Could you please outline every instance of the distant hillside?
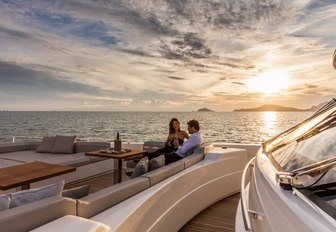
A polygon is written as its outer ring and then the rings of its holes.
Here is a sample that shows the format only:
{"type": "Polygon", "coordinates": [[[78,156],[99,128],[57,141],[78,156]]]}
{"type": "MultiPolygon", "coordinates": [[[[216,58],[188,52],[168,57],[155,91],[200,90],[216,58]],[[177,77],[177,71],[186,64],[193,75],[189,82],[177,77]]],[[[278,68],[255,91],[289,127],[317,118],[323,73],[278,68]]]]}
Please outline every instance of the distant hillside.
{"type": "Polygon", "coordinates": [[[213,111],[207,108],[202,108],[197,111],[199,112],[213,112],[213,111]]]}
{"type": "Polygon", "coordinates": [[[236,111],[305,111],[300,109],[290,107],[286,107],[270,104],[266,104],[268,105],[264,105],[256,108],[240,109],[233,110],[236,111]]]}
{"type": "Polygon", "coordinates": [[[320,104],[316,106],[312,106],[311,108],[307,109],[307,111],[317,111],[318,110],[328,103],[329,102],[322,102],[324,103],[320,103],[320,104]]]}
{"type": "Polygon", "coordinates": [[[287,107],[276,105],[270,104],[264,105],[256,108],[238,109],[233,110],[236,111],[288,111],[316,111],[318,110],[328,102],[324,102],[316,106],[313,106],[307,109],[300,109],[291,107],[287,107]]]}

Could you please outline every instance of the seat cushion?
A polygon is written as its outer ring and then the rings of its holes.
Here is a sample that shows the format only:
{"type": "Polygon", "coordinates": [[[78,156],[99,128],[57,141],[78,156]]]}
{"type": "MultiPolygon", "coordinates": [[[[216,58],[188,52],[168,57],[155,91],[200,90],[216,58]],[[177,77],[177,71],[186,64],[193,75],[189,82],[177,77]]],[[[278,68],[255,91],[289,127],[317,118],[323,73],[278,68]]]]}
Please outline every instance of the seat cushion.
{"type": "Polygon", "coordinates": [[[61,193],[63,189],[65,182],[63,179],[62,181],[49,185],[37,188],[26,190],[21,191],[13,193],[10,193],[10,198],[11,198],[9,207],[12,208],[19,206],[39,200],[53,196],[61,196],[61,193]]]}
{"type": "Polygon", "coordinates": [[[105,232],[109,231],[109,227],[105,225],[102,223],[81,217],[76,216],[72,215],[67,215],[62,217],[43,225],[31,231],[32,232],[36,232],[57,231],[63,231],[63,232],[67,231],[94,232],[105,232]]]}
{"type": "Polygon", "coordinates": [[[54,153],[66,154],[70,154],[73,153],[74,149],[74,145],[76,137],[77,136],[64,136],[56,135],[55,141],[51,152],[54,153]]]}
{"type": "Polygon", "coordinates": [[[81,198],[89,195],[91,185],[85,185],[81,186],[65,190],[63,190],[62,195],[63,197],[67,197],[75,199],[79,199],[81,198]]]}
{"type": "MultiPolygon", "coordinates": [[[[89,156],[85,156],[84,153],[68,154],[64,154],[42,153],[37,153],[34,151],[30,150],[28,151],[22,151],[7,153],[0,153],[0,158],[5,160],[6,159],[10,159],[14,160],[18,163],[17,164],[13,161],[11,161],[14,164],[8,163],[7,167],[8,166],[10,166],[26,163],[33,162],[37,160],[42,162],[54,164],[68,165],[72,166],[77,167],[91,163],[90,158],[89,156]]],[[[11,160],[7,160],[6,162],[2,162],[0,163],[0,167],[7,162],[11,160]]],[[[95,163],[95,161],[97,160],[93,159],[95,163]]]]}
{"type": "Polygon", "coordinates": [[[76,215],[76,200],[68,198],[64,198],[59,196],[54,196],[52,197],[46,198],[24,205],[3,211],[0,211],[0,231],[12,232],[17,231],[29,231],[35,228],[61,217],[65,215],[76,215]]]}
{"type": "Polygon", "coordinates": [[[139,177],[131,180],[125,181],[109,187],[103,189],[87,196],[81,199],[77,200],[77,215],[82,217],[89,218],[117,204],[150,187],[148,178],[143,178],[139,177]]]}
{"type": "Polygon", "coordinates": [[[148,172],[149,161],[147,155],[146,157],[142,158],[135,167],[131,177],[131,179],[135,178],[143,174],[148,172]]]}
{"type": "Polygon", "coordinates": [[[8,194],[3,194],[5,195],[0,195],[0,211],[9,209],[10,202],[10,198],[8,194]]]}
{"type": "Polygon", "coordinates": [[[27,144],[25,143],[7,143],[5,144],[1,144],[0,147],[0,153],[6,153],[11,152],[22,151],[27,150],[27,144]]]}
{"type": "Polygon", "coordinates": [[[164,155],[160,155],[160,156],[154,158],[149,161],[149,171],[152,171],[165,165],[165,157],[164,155]]]}
{"type": "Polygon", "coordinates": [[[53,136],[50,136],[52,137],[43,137],[42,141],[38,148],[37,147],[36,152],[45,153],[50,153],[52,150],[54,145],[55,139],[57,137],[53,136]]]}
{"type": "Polygon", "coordinates": [[[197,152],[183,159],[185,166],[185,168],[187,168],[199,162],[204,159],[204,155],[203,153],[199,153],[197,152]]]}
{"type": "Polygon", "coordinates": [[[152,186],[156,184],[181,171],[184,170],[184,159],[182,159],[164,166],[160,168],[147,173],[141,176],[142,177],[148,178],[150,181],[150,185],[152,186]]]}

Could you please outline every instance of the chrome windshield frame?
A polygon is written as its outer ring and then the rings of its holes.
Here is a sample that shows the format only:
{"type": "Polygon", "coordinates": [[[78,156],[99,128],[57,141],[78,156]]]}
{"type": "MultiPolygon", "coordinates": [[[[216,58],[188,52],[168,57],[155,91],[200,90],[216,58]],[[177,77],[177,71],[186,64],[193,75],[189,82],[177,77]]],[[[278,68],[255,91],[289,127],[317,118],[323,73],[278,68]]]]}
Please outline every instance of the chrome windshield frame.
{"type": "Polygon", "coordinates": [[[293,187],[299,188],[303,188],[310,187],[304,185],[305,181],[308,179],[325,173],[336,165],[336,157],[331,157],[331,158],[315,163],[306,166],[301,168],[296,169],[291,172],[277,172],[275,175],[276,181],[284,185],[289,185],[293,187]]]}
{"type": "MultiPolygon", "coordinates": [[[[271,154],[274,151],[288,144],[285,142],[285,138],[289,136],[302,126],[312,121],[317,117],[330,110],[331,109],[336,107],[336,100],[334,97],[333,99],[312,115],[312,116],[298,124],[283,132],[262,143],[262,148],[263,152],[267,155],[271,154]],[[284,136],[282,139],[277,142],[274,142],[282,136],[284,136]]],[[[324,119],[333,114],[335,112],[332,112],[324,117],[324,119]]],[[[315,124],[313,122],[312,126],[313,126],[319,122],[315,122],[315,124]]],[[[320,122],[323,121],[322,119],[320,122]]]]}

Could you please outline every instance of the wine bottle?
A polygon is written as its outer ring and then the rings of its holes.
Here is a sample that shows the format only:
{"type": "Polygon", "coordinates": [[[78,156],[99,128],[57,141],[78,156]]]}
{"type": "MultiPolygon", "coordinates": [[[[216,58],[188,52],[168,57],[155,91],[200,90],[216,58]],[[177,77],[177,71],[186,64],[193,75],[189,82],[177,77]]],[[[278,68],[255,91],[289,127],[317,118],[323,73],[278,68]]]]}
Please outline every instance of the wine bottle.
{"type": "Polygon", "coordinates": [[[117,132],[117,137],[114,141],[114,151],[120,152],[121,150],[122,142],[119,137],[119,132],[117,132]]]}

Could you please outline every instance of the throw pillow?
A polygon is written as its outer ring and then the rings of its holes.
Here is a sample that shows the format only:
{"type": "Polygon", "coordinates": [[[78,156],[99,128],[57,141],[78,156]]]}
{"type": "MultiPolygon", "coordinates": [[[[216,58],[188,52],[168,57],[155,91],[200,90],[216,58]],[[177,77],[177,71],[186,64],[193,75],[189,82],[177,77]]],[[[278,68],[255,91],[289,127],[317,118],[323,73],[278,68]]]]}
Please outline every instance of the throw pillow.
{"type": "Polygon", "coordinates": [[[0,195],[0,211],[6,210],[9,209],[10,202],[10,198],[8,194],[2,194],[4,195],[0,195]]]}
{"type": "Polygon", "coordinates": [[[64,136],[56,135],[54,145],[51,152],[54,153],[66,154],[70,154],[73,153],[76,136],[64,136]]]}
{"type": "Polygon", "coordinates": [[[164,155],[160,155],[160,156],[154,158],[150,160],[149,165],[149,171],[151,171],[161,167],[165,165],[165,157],[164,155]]]}
{"type": "Polygon", "coordinates": [[[76,187],[71,189],[63,190],[62,195],[63,197],[67,197],[77,199],[79,199],[88,195],[89,195],[91,185],[82,185],[84,186],[76,187]]]}
{"type": "Polygon", "coordinates": [[[142,158],[135,167],[131,177],[131,179],[135,178],[139,176],[148,172],[148,166],[149,161],[147,156],[143,158],[142,158]]]}
{"type": "Polygon", "coordinates": [[[55,136],[51,136],[53,137],[43,137],[42,141],[38,148],[37,147],[36,152],[43,153],[50,153],[53,147],[55,140],[55,136]]]}
{"type": "Polygon", "coordinates": [[[18,191],[20,192],[10,193],[9,195],[11,199],[9,207],[12,208],[26,204],[42,199],[47,198],[53,196],[57,196],[57,195],[61,196],[61,193],[63,189],[65,182],[63,179],[62,181],[49,185],[37,188],[26,190],[18,191]]]}

